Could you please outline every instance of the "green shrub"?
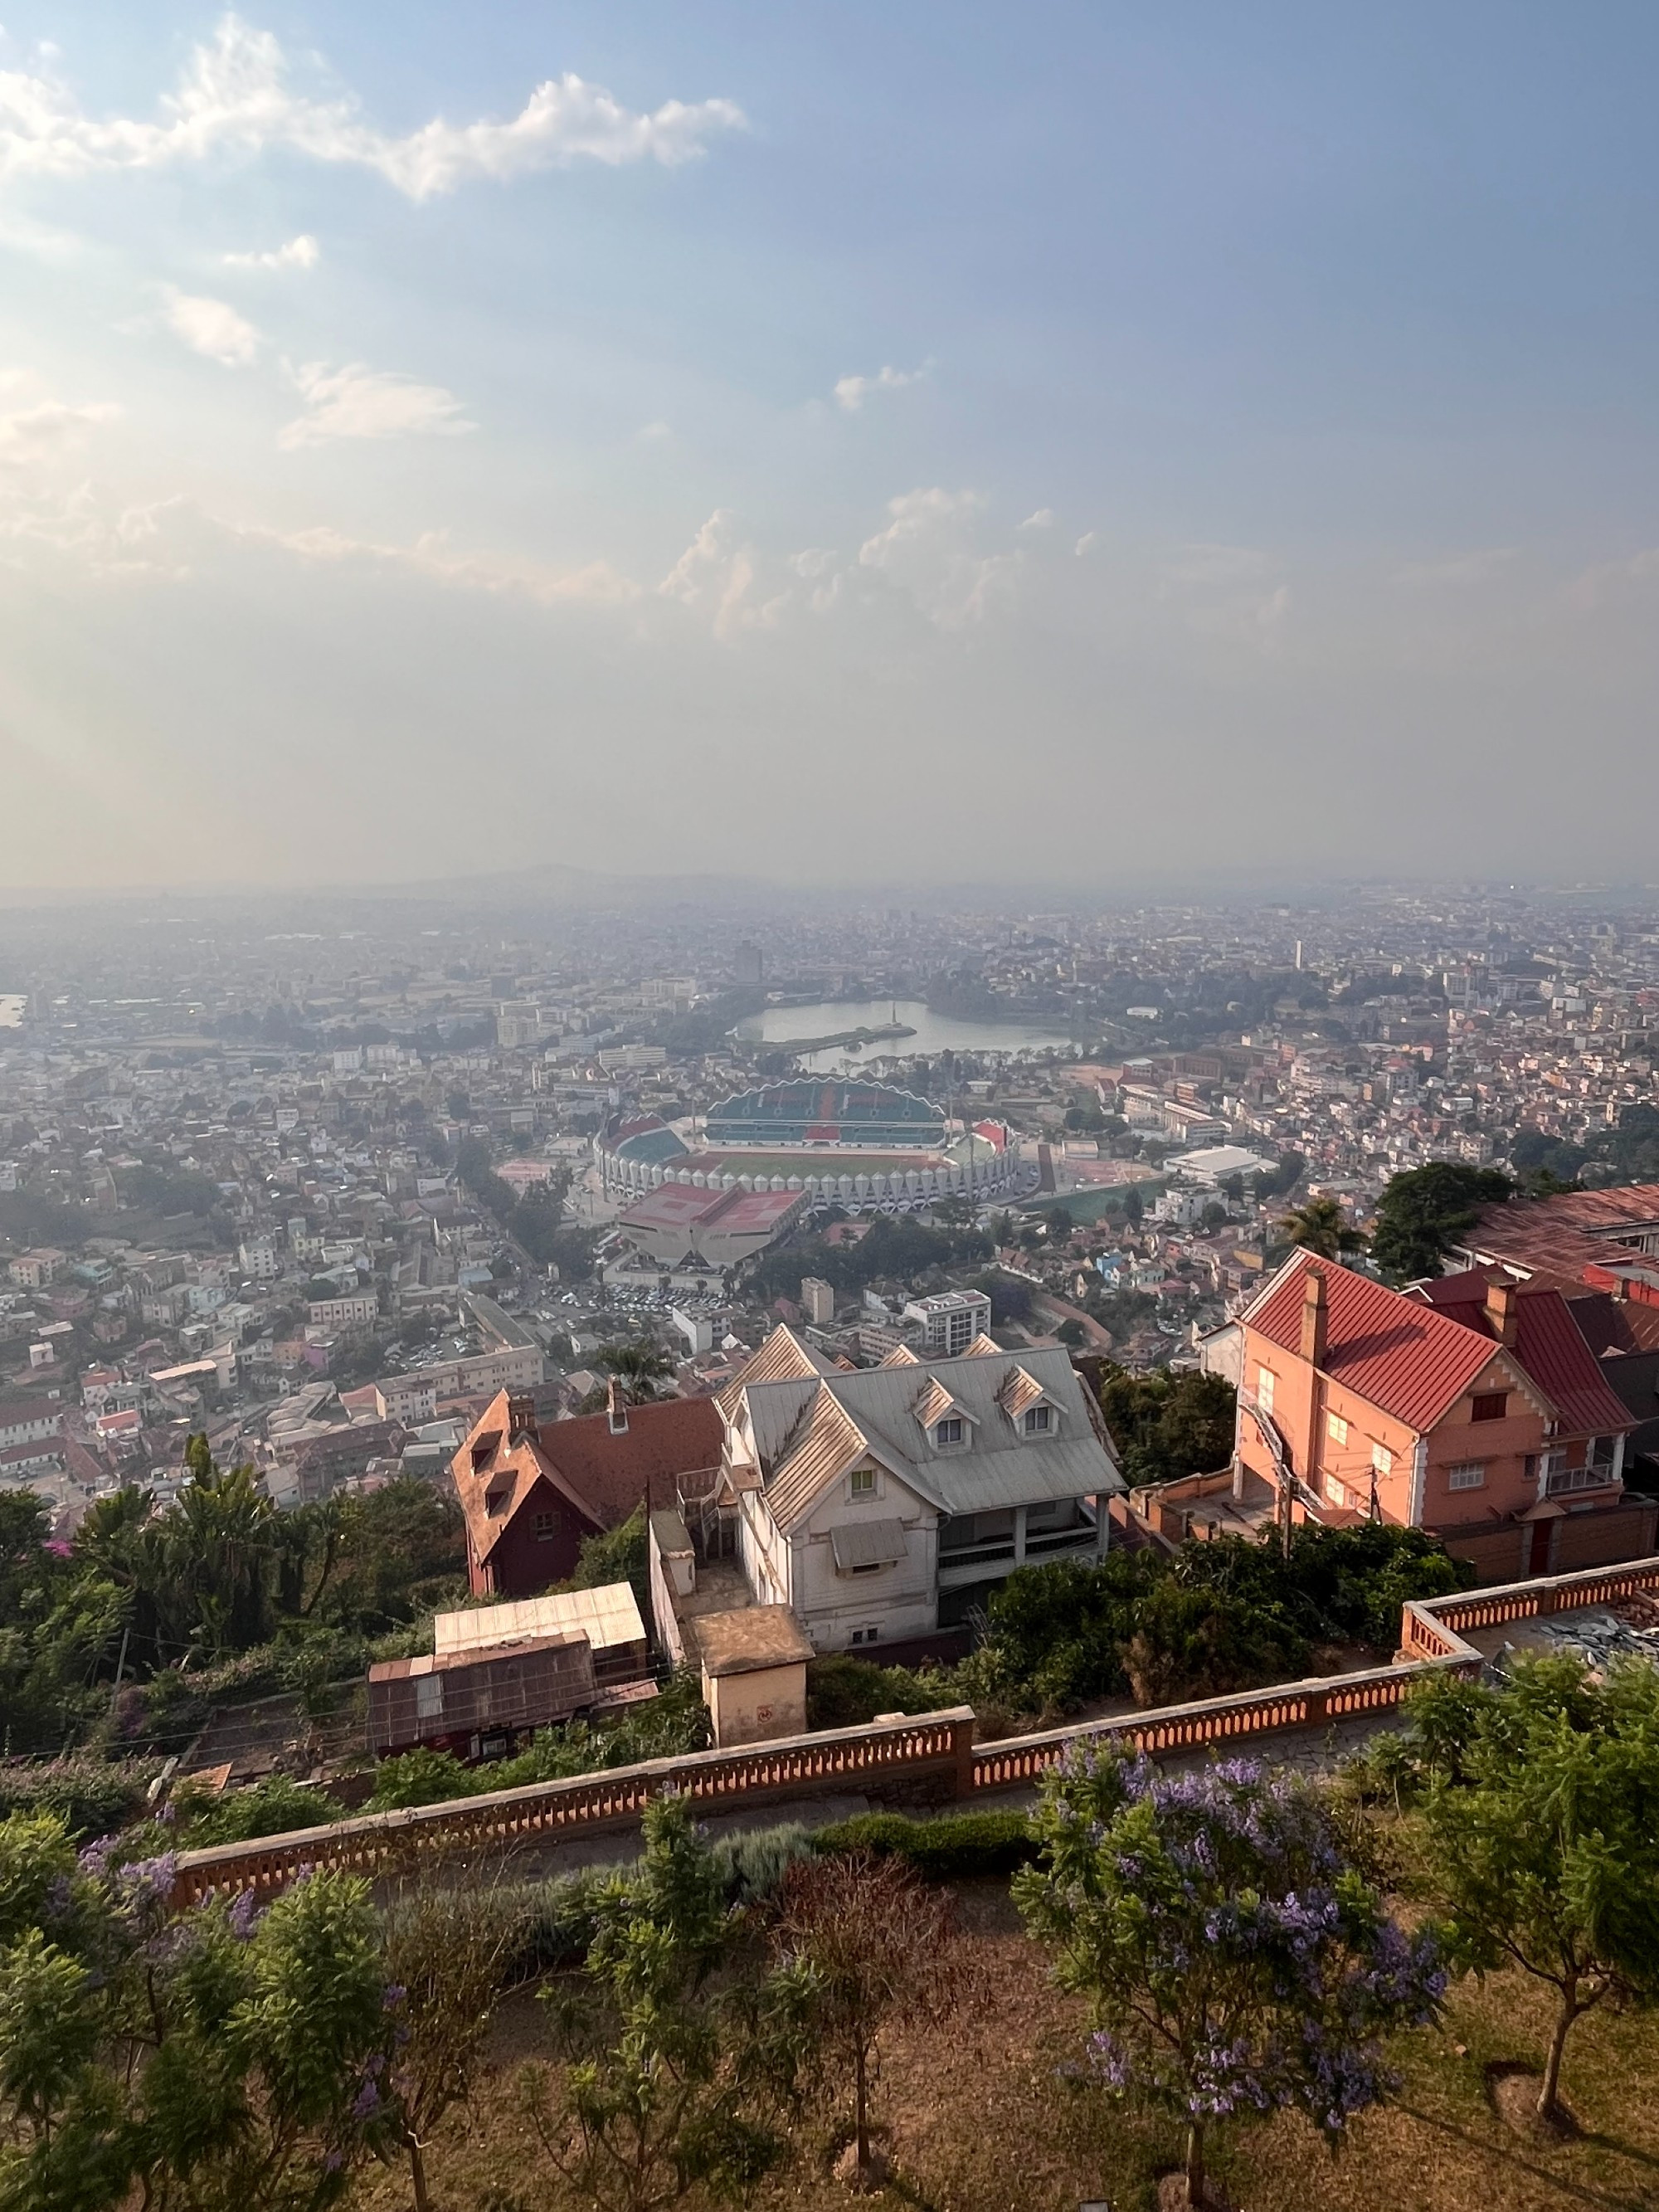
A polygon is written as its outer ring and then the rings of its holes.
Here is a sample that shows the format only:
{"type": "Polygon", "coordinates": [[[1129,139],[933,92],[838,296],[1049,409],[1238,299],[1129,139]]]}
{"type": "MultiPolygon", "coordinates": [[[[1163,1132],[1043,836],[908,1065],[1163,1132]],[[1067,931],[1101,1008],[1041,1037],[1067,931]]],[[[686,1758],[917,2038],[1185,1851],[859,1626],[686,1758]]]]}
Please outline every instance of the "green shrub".
{"type": "Polygon", "coordinates": [[[810,1848],[820,1854],[866,1851],[876,1856],[899,1856],[922,1875],[936,1881],[1007,1875],[1036,1860],[1038,1848],[1027,1815],[1015,1811],[983,1811],[916,1819],[894,1813],[865,1814],[810,1833],[810,1848]]]}
{"type": "Polygon", "coordinates": [[[792,1863],[810,1852],[811,1844],[808,1831],[799,1823],[787,1823],[754,1831],[739,1832],[718,1839],[712,1846],[712,1857],[730,1902],[742,1906],[759,1902],[775,1893],[792,1863]]]}
{"type": "Polygon", "coordinates": [[[0,1768],[0,1820],[15,1812],[55,1814],[76,1838],[90,1839],[112,1833],[137,1817],[143,1809],[149,1785],[163,1765],[159,1759],[131,1759],[106,1762],[85,1754],[46,1762],[8,1765],[0,1768]]]}
{"type": "Polygon", "coordinates": [[[809,1662],[807,1669],[807,1718],[809,1729],[824,1729],[863,1725],[884,1712],[919,1713],[939,1710],[961,1701],[953,1671],[933,1668],[916,1671],[900,1667],[886,1667],[845,1654],[831,1654],[809,1662]]]}
{"type": "Polygon", "coordinates": [[[1304,1673],[1310,1659],[1308,1644],[1278,1607],[1254,1606],[1219,1590],[1188,1588],[1166,1578],[1145,1594],[1134,1607],[1133,1632],[1123,1650],[1124,1666],[1138,1703],[1146,1707],[1219,1696],[1271,1681],[1292,1679],[1304,1673]]]}
{"type": "Polygon", "coordinates": [[[262,1783],[210,1797],[186,1784],[174,1794],[178,1826],[177,1847],[189,1850],[240,1843],[322,1826],[344,1816],[340,1803],[324,1791],[274,1774],[262,1783]]]}
{"type": "Polygon", "coordinates": [[[469,1768],[447,1751],[423,1747],[385,1759],[376,1770],[374,1790],[368,1802],[368,1811],[377,1812],[419,1807],[479,1794],[483,1789],[495,1786],[493,1770],[469,1768]]]}

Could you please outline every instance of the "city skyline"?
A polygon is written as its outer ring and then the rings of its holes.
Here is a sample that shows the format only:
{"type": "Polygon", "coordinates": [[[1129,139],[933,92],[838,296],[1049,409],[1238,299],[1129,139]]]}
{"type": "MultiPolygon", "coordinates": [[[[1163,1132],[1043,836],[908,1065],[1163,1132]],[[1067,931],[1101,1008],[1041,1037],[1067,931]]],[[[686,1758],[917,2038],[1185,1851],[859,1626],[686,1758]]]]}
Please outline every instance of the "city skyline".
{"type": "Polygon", "coordinates": [[[1367,25],[1281,4],[1252,16],[954,10],[951,37],[866,9],[561,11],[407,10],[395,51],[368,9],[163,7],[138,21],[104,4],[12,9],[0,53],[0,766],[11,804],[0,888],[425,884],[555,861],[610,877],[1096,890],[1152,881],[1641,880],[1654,769],[1654,302],[1637,269],[1659,180],[1642,106],[1659,27],[1631,8],[1602,14],[1628,64],[1544,9],[1401,9],[1367,25]]]}

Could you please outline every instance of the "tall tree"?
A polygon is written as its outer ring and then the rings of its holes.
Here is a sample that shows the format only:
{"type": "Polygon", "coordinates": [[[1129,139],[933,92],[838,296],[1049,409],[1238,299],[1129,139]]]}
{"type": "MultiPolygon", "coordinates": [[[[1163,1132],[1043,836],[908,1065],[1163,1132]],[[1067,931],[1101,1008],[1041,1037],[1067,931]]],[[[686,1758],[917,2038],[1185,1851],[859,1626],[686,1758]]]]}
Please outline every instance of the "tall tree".
{"type": "Polygon", "coordinates": [[[678,2202],[696,2186],[744,2189],[783,2158],[787,2142],[779,2124],[805,2055],[811,1976],[792,1965],[757,1979],[736,1955],[739,1924],[726,1906],[722,1881],[683,1800],[655,1798],[645,1812],[642,1859],[599,1887],[585,1905],[586,1963],[580,1974],[546,1990],[565,2063],[556,2095],[537,2076],[525,2081],[527,2115],[550,2162],[586,2202],[605,2212],[653,2212],[678,2202]]]}
{"type": "Polygon", "coordinates": [[[1470,1690],[1455,1709],[1462,1740],[1442,1749],[1445,1766],[1426,1803],[1436,1870],[1447,1905],[1450,1955],[1478,1972],[1512,1965],[1553,1992],[1557,2006],[1537,2101],[1541,2118],[1559,2119],[1561,2067],[1571,2029],[1584,2014],[1613,1999],[1659,1999],[1659,1670],[1638,1659],[1613,1668],[1600,1682],[1569,1657],[1522,1660],[1507,1688],[1470,1690]]]}
{"type": "Polygon", "coordinates": [[[783,1958],[805,1966],[816,1987],[815,2037],[823,2076],[838,2090],[851,2089],[855,2179],[864,2187],[880,2180],[883,2166],[872,2152],[870,2105],[878,2041],[884,2029],[902,2019],[923,2019],[936,2026],[958,2014],[971,1989],[967,1952],[957,1938],[950,1894],[926,1885],[900,1860],[853,1854],[796,1863],[787,1873],[776,1929],[783,1958]]]}
{"type": "Polygon", "coordinates": [[[1191,1775],[1164,1776],[1145,1761],[1080,1752],[1046,1776],[1036,1821],[1042,1859],[1014,1877],[1014,1897],[1032,1933],[1054,1951],[1059,1984],[1088,2000],[1096,2023],[1089,2052],[1095,2079],[1114,2095],[1138,2094],[1185,2125],[1187,2197],[1193,2208],[1207,2204],[1206,2157],[1210,2136],[1244,2117],[1300,2109],[1334,2146],[1353,2115],[1391,2091],[1381,2045],[1391,2029],[1434,2017],[1444,1983],[1431,1938],[1404,1936],[1343,1854],[1330,1820],[1310,1784],[1239,1759],[1191,1775]]]}
{"type": "Polygon", "coordinates": [[[1483,1206],[1508,1200],[1514,1186],[1502,1172],[1454,1162],[1432,1162],[1421,1168],[1394,1176],[1379,1201],[1371,1241],[1371,1258],[1386,1276],[1401,1284],[1438,1273],[1446,1254],[1472,1225],[1483,1206]]]}
{"type": "Polygon", "coordinates": [[[1330,1261],[1363,1250],[1367,1241],[1364,1234],[1349,1222],[1339,1201],[1328,1196],[1310,1197],[1284,1217],[1279,1226],[1287,1242],[1330,1261]]]}

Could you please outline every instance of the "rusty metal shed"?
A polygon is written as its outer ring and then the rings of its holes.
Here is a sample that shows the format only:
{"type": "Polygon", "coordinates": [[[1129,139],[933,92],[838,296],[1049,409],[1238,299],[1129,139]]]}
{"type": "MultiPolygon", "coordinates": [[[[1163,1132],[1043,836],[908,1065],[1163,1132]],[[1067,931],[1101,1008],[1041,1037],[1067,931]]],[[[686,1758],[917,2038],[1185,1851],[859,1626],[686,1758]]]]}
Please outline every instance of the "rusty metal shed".
{"type": "Polygon", "coordinates": [[[592,1650],[585,1633],[569,1631],[512,1644],[375,1663],[368,1672],[368,1741],[376,1757],[425,1745],[447,1747],[465,1757],[479,1755],[475,1738],[527,1731],[563,1723],[594,1704],[596,1692],[592,1650]]]}

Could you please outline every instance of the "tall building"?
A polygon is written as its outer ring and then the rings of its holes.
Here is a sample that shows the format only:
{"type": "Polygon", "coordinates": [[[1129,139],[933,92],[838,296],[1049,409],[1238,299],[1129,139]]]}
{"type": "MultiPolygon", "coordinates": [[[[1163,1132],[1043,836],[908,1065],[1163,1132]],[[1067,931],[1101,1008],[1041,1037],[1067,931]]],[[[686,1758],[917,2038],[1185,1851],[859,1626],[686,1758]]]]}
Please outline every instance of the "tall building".
{"type": "Polygon", "coordinates": [[[741,984],[757,985],[764,981],[765,959],[763,949],[746,940],[736,948],[733,961],[734,971],[737,981],[741,984]]]}
{"type": "Polygon", "coordinates": [[[923,1349],[931,1357],[956,1357],[964,1353],[978,1336],[988,1333],[992,1316],[991,1301],[985,1293],[975,1291],[956,1291],[913,1299],[903,1310],[903,1318],[918,1325],[923,1333],[923,1349]]]}
{"type": "Polygon", "coordinates": [[[800,1304],[808,1322],[815,1327],[828,1327],[833,1323],[836,1308],[836,1297],[833,1287],[822,1279],[806,1277],[802,1279],[800,1304]]]}

